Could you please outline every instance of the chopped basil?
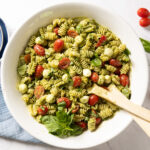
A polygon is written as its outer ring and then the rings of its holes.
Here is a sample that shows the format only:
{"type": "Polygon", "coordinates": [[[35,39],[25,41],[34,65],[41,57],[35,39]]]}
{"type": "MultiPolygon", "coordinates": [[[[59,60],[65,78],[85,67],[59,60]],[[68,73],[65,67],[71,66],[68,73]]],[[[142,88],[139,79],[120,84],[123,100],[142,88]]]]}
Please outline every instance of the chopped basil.
{"type": "Polygon", "coordinates": [[[98,67],[102,65],[102,61],[98,58],[96,58],[91,61],[91,62],[94,66],[98,67]]]}

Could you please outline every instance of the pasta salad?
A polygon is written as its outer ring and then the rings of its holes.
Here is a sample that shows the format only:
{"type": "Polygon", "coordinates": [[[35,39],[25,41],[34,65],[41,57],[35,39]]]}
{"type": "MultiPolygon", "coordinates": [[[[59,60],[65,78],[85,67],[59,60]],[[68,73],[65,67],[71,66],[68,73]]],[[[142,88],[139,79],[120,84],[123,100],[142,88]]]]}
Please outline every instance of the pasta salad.
{"type": "Polygon", "coordinates": [[[78,17],[74,18],[60,18],[54,19],[51,23],[44,27],[39,28],[38,32],[31,36],[31,37],[19,59],[17,70],[19,77],[18,91],[22,94],[22,98],[27,105],[30,113],[39,123],[44,124],[50,133],[63,138],[64,137],[79,135],[87,129],[94,132],[100,124],[107,119],[112,117],[118,109],[118,107],[93,94],[94,95],[88,95],[87,90],[89,88],[95,83],[107,89],[110,84],[115,84],[117,87],[126,97],[130,98],[131,92],[129,88],[129,73],[131,69],[131,62],[129,57],[130,53],[125,44],[122,44],[119,38],[106,27],[99,24],[94,19],[83,17],[78,17]]]}

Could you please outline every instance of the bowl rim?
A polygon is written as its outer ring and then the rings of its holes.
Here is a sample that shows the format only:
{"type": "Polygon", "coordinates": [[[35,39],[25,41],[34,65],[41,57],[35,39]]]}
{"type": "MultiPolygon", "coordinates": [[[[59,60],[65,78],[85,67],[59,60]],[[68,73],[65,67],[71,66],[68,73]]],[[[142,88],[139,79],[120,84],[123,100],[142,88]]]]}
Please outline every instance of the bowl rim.
{"type": "MultiPolygon", "coordinates": [[[[113,136],[109,138],[107,138],[101,143],[93,144],[89,145],[91,146],[83,145],[80,147],[74,147],[76,146],[69,147],[66,145],[57,145],[57,143],[49,143],[36,136],[26,128],[25,127],[22,122],[20,122],[18,118],[17,118],[13,112],[9,103],[6,99],[6,95],[5,92],[3,92],[5,88],[4,83],[5,82],[3,78],[4,78],[3,74],[4,66],[4,59],[6,59],[5,56],[8,50],[8,48],[12,40],[16,35],[21,28],[28,22],[37,15],[38,15],[43,12],[47,10],[52,8],[52,7],[69,4],[82,4],[91,5],[96,7],[98,2],[97,0],[93,1],[89,1],[71,0],[64,0],[62,1],[58,0],[54,0],[56,1],[52,1],[52,3],[45,7],[40,9],[39,10],[35,12],[22,23],[19,26],[15,31],[11,37],[7,45],[2,58],[1,69],[1,79],[2,91],[4,98],[4,100],[11,114],[15,119],[20,126],[31,135],[37,139],[41,141],[50,145],[52,145],[60,148],[73,149],[80,149],[93,147],[104,143],[110,140],[118,135],[126,129],[133,119],[130,116],[130,119],[123,129],[121,130],[113,136]]],[[[118,18],[124,22],[128,27],[132,29],[133,33],[136,35],[137,39],[138,40],[140,45],[141,45],[140,49],[143,49],[143,54],[145,58],[146,62],[145,60],[147,73],[145,76],[147,81],[145,86],[145,90],[143,93],[143,101],[141,102],[141,106],[142,105],[146,96],[148,87],[148,83],[149,77],[148,79],[149,74],[148,70],[148,63],[147,58],[143,48],[142,45],[137,35],[132,27],[120,16],[111,9],[109,9],[104,6],[101,6],[100,4],[99,8],[110,13],[111,13],[118,18]]]]}

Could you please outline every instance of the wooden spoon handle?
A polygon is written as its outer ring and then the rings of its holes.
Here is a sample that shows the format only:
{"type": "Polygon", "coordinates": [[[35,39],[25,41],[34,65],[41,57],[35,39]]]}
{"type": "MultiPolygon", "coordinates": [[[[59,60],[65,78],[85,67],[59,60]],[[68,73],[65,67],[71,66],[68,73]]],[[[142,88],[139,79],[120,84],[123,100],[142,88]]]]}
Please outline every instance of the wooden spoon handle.
{"type": "Polygon", "coordinates": [[[150,122],[150,110],[147,109],[140,106],[136,104],[135,104],[127,99],[114,85],[109,86],[109,90],[105,90],[104,88],[100,87],[95,84],[93,88],[88,91],[89,93],[93,93],[99,96],[100,97],[101,97],[114,104],[124,109],[130,113],[147,121],[150,122]]]}
{"type": "Polygon", "coordinates": [[[132,116],[134,120],[143,130],[147,135],[148,136],[150,137],[150,123],[144,120],[133,115],[132,116]]]}

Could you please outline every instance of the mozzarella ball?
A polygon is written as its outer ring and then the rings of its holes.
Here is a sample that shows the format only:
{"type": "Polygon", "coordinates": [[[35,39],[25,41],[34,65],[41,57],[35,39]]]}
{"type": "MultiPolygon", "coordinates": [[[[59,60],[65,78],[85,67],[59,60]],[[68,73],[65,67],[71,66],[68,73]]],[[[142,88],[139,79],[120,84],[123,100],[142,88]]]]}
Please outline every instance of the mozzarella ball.
{"type": "Polygon", "coordinates": [[[62,76],[62,80],[66,83],[67,83],[69,79],[68,74],[65,74],[62,76]]]}
{"type": "Polygon", "coordinates": [[[52,94],[48,94],[46,97],[46,102],[50,103],[54,103],[55,102],[54,95],[52,94]]]}
{"type": "Polygon", "coordinates": [[[57,60],[53,60],[49,63],[51,67],[56,68],[58,67],[59,63],[59,61],[57,60]]]}
{"type": "Polygon", "coordinates": [[[20,84],[19,86],[19,90],[22,94],[27,92],[27,88],[28,89],[26,84],[20,84]]]}
{"type": "Polygon", "coordinates": [[[83,69],[83,76],[88,77],[92,76],[91,75],[91,70],[89,69],[83,69]]]}
{"type": "Polygon", "coordinates": [[[104,53],[104,55],[111,57],[113,54],[113,50],[110,48],[105,48],[104,53]]]}
{"type": "Polygon", "coordinates": [[[109,84],[111,81],[111,76],[109,75],[105,75],[105,83],[109,84]]]}
{"type": "Polygon", "coordinates": [[[89,96],[83,96],[80,100],[81,103],[88,103],[89,99],[89,96]]]}
{"type": "Polygon", "coordinates": [[[44,69],[43,74],[44,79],[45,78],[49,78],[50,72],[50,70],[48,69],[44,69]]]}

